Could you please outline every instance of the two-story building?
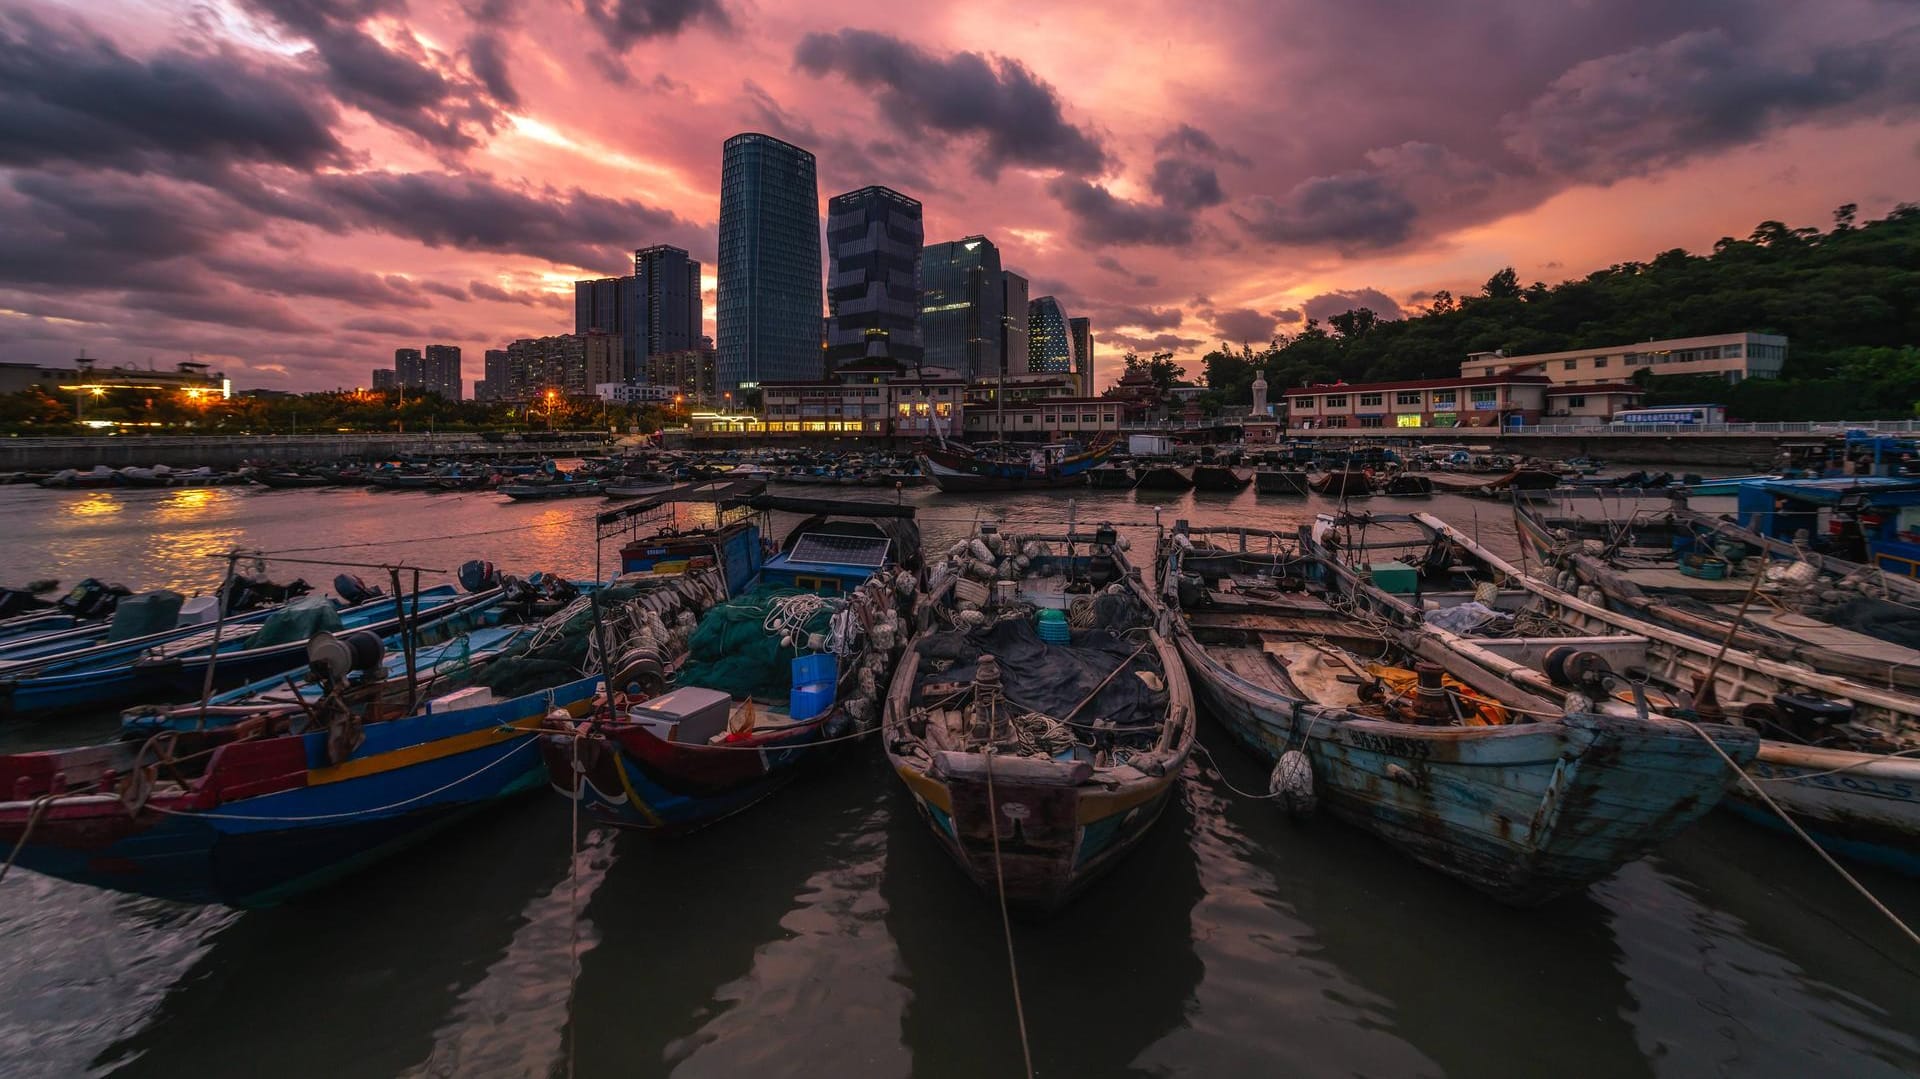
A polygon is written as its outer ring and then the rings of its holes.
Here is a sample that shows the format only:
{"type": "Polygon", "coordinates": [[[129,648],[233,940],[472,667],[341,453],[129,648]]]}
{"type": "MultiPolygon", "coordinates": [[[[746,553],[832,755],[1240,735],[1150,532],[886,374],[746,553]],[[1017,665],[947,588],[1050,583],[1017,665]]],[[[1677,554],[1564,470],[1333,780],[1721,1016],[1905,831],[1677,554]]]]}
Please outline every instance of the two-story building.
{"type": "Polygon", "coordinates": [[[1389,429],[1443,427],[1493,427],[1517,423],[1536,424],[1546,409],[1546,394],[1552,382],[1541,375],[1500,375],[1471,378],[1448,378],[1353,384],[1318,384],[1287,391],[1289,425],[1298,429],[1389,429]]]}
{"type": "Polygon", "coordinates": [[[947,369],[927,367],[917,370],[883,357],[842,364],[832,375],[822,380],[762,381],[763,411],[761,433],[773,437],[849,435],[880,439],[953,437],[963,430],[965,379],[947,369]]]}
{"type": "Polygon", "coordinates": [[[969,438],[982,441],[1052,441],[1061,437],[1074,436],[1086,439],[1102,432],[1117,433],[1125,417],[1125,402],[1109,397],[1055,396],[1008,402],[1004,407],[973,407],[966,412],[964,429],[969,438]]]}
{"type": "Polygon", "coordinates": [[[1514,356],[1498,352],[1473,353],[1461,364],[1461,377],[1482,377],[1501,373],[1546,375],[1557,386],[1600,386],[1628,381],[1642,369],[1658,376],[1710,375],[1734,384],[1749,378],[1778,378],[1787,359],[1788,339],[1782,336],[1743,332],[1514,356]]]}

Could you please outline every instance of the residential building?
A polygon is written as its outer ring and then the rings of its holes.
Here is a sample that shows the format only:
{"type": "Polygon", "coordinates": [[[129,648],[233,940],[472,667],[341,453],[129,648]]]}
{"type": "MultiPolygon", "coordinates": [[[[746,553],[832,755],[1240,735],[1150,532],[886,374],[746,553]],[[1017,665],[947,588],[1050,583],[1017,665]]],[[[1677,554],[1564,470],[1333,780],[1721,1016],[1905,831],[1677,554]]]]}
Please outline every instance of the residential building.
{"type": "Polygon", "coordinates": [[[953,437],[962,430],[964,392],[968,383],[956,372],[915,369],[889,358],[857,360],[840,366],[832,375],[816,380],[770,381],[762,382],[764,433],[772,436],[843,435],[889,438],[953,437]]]}
{"type": "Polygon", "coordinates": [[[586,375],[585,336],[575,334],[515,340],[507,349],[505,389],[498,395],[501,400],[524,401],[543,396],[550,389],[568,396],[586,396],[591,390],[586,375]]]}
{"type": "Polygon", "coordinates": [[[426,391],[437,393],[448,401],[459,401],[463,399],[464,383],[460,347],[451,345],[428,345],[425,350],[422,364],[420,388],[426,391]]]}
{"type": "Polygon", "coordinates": [[[955,370],[971,380],[995,376],[1002,371],[1001,341],[1006,331],[1003,320],[1006,288],[998,248],[984,236],[973,236],[923,247],[921,257],[921,323],[925,363],[955,370]]]}
{"type": "Polygon", "coordinates": [[[1009,374],[1025,371],[1029,348],[1029,282],[1024,276],[1005,270],[1002,275],[1002,323],[1000,339],[1001,370],[1009,374]]]}
{"type": "Polygon", "coordinates": [[[1542,375],[1498,374],[1485,376],[1351,384],[1318,384],[1286,391],[1289,425],[1298,428],[1365,428],[1499,427],[1518,423],[1536,424],[1547,411],[1552,382],[1542,375]]]}
{"type": "Polygon", "coordinates": [[[509,352],[505,349],[487,349],[483,356],[484,376],[475,386],[475,400],[498,400],[503,398],[508,383],[507,366],[509,352]]]}
{"type": "Polygon", "coordinates": [[[821,373],[820,326],[822,298],[819,204],[813,154],[771,136],[750,132],[734,136],[724,143],[720,198],[717,324],[720,381],[723,391],[771,380],[817,379],[821,373]]]}
{"type": "Polygon", "coordinates": [[[412,348],[395,349],[394,358],[394,367],[399,388],[404,390],[421,388],[424,382],[425,361],[421,350],[412,348]]]}
{"type": "Polygon", "coordinates": [[[371,373],[371,388],[375,391],[385,392],[397,389],[400,385],[396,370],[390,369],[374,369],[371,373]]]}
{"type": "Polygon", "coordinates": [[[914,367],[923,361],[924,343],[919,322],[922,298],[920,264],[923,236],[921,203],[885,186],[873,185],[830,199],[827,232],[829,276],[827,281],[828,333],[825,360],[827,374],[842,364],[865,359],[891,359],[914,367]]]}
{"type": "Polygon", "coordinates": [[[636,276],[623,276],[575,281],[575,334],[583,336],[592,332],[610,333],[621,337],[623,356],[639,355],[644,343],[643,300],[639,293],[636,276]]]}
{"type": "Polygon", "coordinates": [[[648,356],[645,382],[654,386],[667,388],[670,394],[682,396],[684,403],[716,404],[722,400],[717,380],[717,353],[710,340],[702,339],[701,347],[648,356]]]}
{"type": "Polygon", "coordinates": [[[1643,369],[1659,376],[1686,375],[1712,375],[1734,384],[1749,378],[1778,378],[1787,357],[1788,339],[1782,336],[1744,332],[1506,357],[1502,352],[1473,352],[1462,364],[1461,377],[1479,377],[1498,373],[1541,374],[1557,385],[1602,385],[1630,380],[1643,369]]]}
{"type": "Polygon", "coordinates": [[[653,355],[697,347],[704,332],[700,262],[689,257],[687,250],[669,245],[656,245],[634,251],[634,282],[638,304],[634,312],[635,330],[626,345],[631,377],[644,377],[644,359],[653,355]]]}
{"type": "Polygon", "coordinates": [[[1094,370],[1093,343],[1089,318],[1076,317],[1069,320],[1074,370],[1078,378],[1080,393],[1084,396],[1092,396],[1094,392],[1094,370]]]}
{"type": "Polygon", "coordinates": [[[1069,321],[1057,299],[1051,296],[1042,296],[1031,301],[1028,310],[1028,332],[1027,371],[1035,373],[1069,374],[1073,371],[1073,345],[1069,321]]]}
{"type": "Polygon", "coordinates": [[[607,383],[621,383],[629,381],[632,374],[624,352],[625,345],[621,335],[595,330],[581,336],[585,370],[584,380],[589,387],[607,383]]]}
{"type": "Polygon", "coordinates": [[[676,394],[673,386],[636,384],[625,382],[607,382],[594,385],[595,395],[611,403],[627,405],[664,403],[672,400],[676,394]]]}

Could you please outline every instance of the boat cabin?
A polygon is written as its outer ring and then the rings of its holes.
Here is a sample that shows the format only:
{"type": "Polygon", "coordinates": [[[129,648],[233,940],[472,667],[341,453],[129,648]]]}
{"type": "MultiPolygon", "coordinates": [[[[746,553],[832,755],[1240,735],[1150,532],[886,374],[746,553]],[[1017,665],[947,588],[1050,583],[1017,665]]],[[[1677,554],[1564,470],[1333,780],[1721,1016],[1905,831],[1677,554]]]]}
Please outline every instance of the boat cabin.
{"type": "Polygon", "coordinates": [[[599,515],[596,521],[596,577],[601,572],[600,545],[609,538],[628,537],[620,549],[619,575],[669,576],[719,565],[730,594],[747,588],[761,568],[764,556],[760,530],[747,501],[764,490],[764,480],[753,479],[685,484],[599,515]],[[655,526],[642,534],[645,525],[655,526]]]}
{"type": "Polygon", "coordinates": [[[1739,524],[1774,539],[1792,543],[1800,536],[1816,550],[1848,560],[1871,564],[1889,573],[1909,577],[1920,576],[1920,480],[1885,477],[1859,477],[1812,480],[1754,480],[1741,483],[1736,507],[1739,524]]]}

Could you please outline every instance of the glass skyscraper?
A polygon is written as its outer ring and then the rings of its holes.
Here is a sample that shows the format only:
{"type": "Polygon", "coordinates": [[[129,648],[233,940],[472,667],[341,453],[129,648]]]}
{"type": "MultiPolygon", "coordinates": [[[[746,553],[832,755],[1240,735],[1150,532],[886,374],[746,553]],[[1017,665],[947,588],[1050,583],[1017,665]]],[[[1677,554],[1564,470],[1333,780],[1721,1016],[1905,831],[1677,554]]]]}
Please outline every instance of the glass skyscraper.
{"type": "Polygon", "coordinates": [[[723,391],[768,380],[813,379],[822,374],[821,333],[822,289],[819,206],[814,155],[805,150],[761,133],[742,133],[724,143],[721,189],[717,310],[718,377],[723,391]]]}
{"type": "Polygon", "coordinates": [[[920,364],[924,350],[920,324],[921,306],[920,262],[923,233],[920,202],[877,184],[830,199],[827,232],[829,276],[826,364],[829,372],[842,364],[866,358],[889,358],[913,367],[920,364]]]}
{"type": "Polygon", "coordinates": [[[645,371],[644,360],[649,356],[687,350],[698,346],[704,330],[699,261],[690,258],[686,250],[670,245],[657,245],[635,251],[634,291],[640,306],[634,317],[634,330],[625,345],[629,371],[637,374],[645,371]]]}
{"type": "Polygon", "coordinates": [[[1002,306],[1002,322],[1000,338],[1000,350],[1003,363],[1009,374],[1020,373],[1022,364],[1029,353],[1029,281],[1022,276],[1006,270],[1001,276],[1002,306]]]}
{"type": "Polygon", "coordinates": [[[1044,296],[1032,300],[1029,307],[1028,322],[1029,341],[1027,371],[1035,373],[1050,373],[1067,374],[1073,372],[1073,345],[1069,321],[1057,299],[1051,296],[1044,296]]]}
{"type": "Polygon", "coordinates": [[[1082,396],[1094,396],[1094,362],[1090,318],[1076,317],[1069,320],[1072,339],[1074,368],[1077,373],[1082,396]]]}
{"type": "Polygon", "coordinates": [[[998,248],[984,236],[970,236],[959,240],[928,245],[922,250],[922,284],[921,323],[927,365],[953,369],[968,379],[991,377],[1001,372],[1004,299],[1005,289],[998,248]]]}

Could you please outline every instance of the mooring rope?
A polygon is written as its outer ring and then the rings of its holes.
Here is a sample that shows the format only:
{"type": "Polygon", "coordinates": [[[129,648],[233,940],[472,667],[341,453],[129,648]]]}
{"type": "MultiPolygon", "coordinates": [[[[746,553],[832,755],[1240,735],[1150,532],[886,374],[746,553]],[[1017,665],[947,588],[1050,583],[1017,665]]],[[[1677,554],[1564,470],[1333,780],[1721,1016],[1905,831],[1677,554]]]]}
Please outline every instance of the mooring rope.
{"type": "Polygon", "coordinates": [[[1034,1071],[1027,1027],[1021,995],[1010,917],[1008,909],[998,834],[998,812],[992,764],[994,754],[990,746],[983,754],[985,768],[989,815],[989,823],[999,904],[1007,952],[1013,999],[1019,1031],[1026,1077],[1033,1079],[1034,1071]]]}

